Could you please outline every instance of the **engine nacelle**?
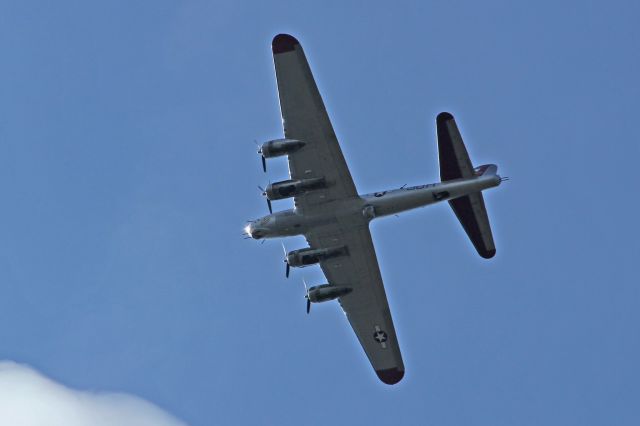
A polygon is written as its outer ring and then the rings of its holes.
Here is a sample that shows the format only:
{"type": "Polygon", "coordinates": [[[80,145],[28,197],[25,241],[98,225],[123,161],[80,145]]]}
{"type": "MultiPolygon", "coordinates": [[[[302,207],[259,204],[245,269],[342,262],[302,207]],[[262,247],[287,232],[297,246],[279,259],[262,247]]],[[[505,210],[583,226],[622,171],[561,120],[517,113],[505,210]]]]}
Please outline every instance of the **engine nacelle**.
{"type": "Polygon", "coordinates": [[[300,140],[290,139],[278,139],[266,142],[261,145],[258,153],[267,158],[271,158],[289,154],[296,151],[301,148],[306,144],[300,140]]]}
{"type": "Polygon", "coordinates": [[[352,288],[341,286],[336,286],[328,284],[321,284],[323,285],[314,286],[309,288],[307,296],[310,302],[315,303],[319,303],[335,299],[343,296],[350,293],[352,290],[352,288]]]}
{"type": "Polygon", "coordinates": [[[373,220],[377,215],[375,209],[375,207],[371,205],[367,205],[363,208],[362,213],[365,218],[369,220],[373,220]]]}
{"type": "Polygon", "coordinates": [[[292,267],[302,267],[318,263],[323,260],[347,254],[347,248],[344,246],[339,247],[320,249],[315,249],[309,248],[292,251],[286,255],[286,262],[292,267]]]}
{"type": "Polygon", "coordinates": [[[312,190],[321,189],[326,187],[326,181],[324,177],[317,178],[313,178],[297,180],[289,180],[272,183],[268,185],[265,191],[266,197],[270,200],[275,200],[289,198],[312,190]]]}

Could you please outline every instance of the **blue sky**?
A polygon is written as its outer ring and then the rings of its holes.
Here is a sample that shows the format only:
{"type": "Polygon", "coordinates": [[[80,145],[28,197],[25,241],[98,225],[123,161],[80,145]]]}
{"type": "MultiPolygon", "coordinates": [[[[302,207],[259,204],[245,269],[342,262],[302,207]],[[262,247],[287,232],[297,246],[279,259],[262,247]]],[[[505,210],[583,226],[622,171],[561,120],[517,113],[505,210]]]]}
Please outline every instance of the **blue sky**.
{"type": "MultiPolygon", "coordinates": [[[[630,1],[448,2],[159,2],[8,1],[0,3],[0,322],[0,358],[29,365],[56,381],[78,390],[127,392],[149,401],[189,424],[305,424],[636,425],[640,420],[640,291],[635,267],[640,254],[636,168],[640,152],[636,130],[640,111],[638,3],[630,1]],[[285,281],[280,242],[257,243],[240,237],[245,220],[266,214],[266,204],[255,186],[286,177],[286,161],[272,160],[264,176],[254,142],[282,136],[270,43],[274,34],[289,32],[302,42],[359,192],[438,181],[435,117],[442,110],[455,114],[474,164],[495,163],[511,181],[485,194],[498,252],[490,262],[478,257],[446,203],[373,223],[372,232],[407,371],[401,384],[389,388],[378,381],[337,304],[318,305],[305,316],[302,281],[321,282],[320,269],[295,270],[285,281]]],[[[288,239],[287,249],[303,247],[303,239],[288,239]]],[[[280,200],[274,209],[288,209],[292,203],[280,200]]]]}

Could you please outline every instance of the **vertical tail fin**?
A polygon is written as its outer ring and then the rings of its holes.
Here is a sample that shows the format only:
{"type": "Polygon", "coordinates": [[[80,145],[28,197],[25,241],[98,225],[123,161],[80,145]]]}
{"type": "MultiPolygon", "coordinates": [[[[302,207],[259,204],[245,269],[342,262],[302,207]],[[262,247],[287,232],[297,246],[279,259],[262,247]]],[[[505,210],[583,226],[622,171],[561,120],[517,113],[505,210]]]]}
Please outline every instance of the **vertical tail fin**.
{"type": "MultiPolygon", "coordinates": [[[[441,181],[445,181],[463,178],[470,178],[489,173],[496,174],[496,165],[487,165],[474,169],[453,116],[449,113],[443,111],[436,118],[441,181]]],[[[487,259],[495,256],[496,250],[483,198],[481,191],[469,195],[450,200],[449,203],[475,248],[482,257],[487,259]]]]}

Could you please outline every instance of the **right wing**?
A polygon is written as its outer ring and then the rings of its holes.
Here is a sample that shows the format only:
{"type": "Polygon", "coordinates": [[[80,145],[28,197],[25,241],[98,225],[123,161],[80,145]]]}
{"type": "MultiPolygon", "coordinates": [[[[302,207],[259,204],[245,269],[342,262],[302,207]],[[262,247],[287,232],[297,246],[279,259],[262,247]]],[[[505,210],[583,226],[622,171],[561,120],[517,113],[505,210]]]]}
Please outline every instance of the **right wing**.
{"type": "Polygon", "coordinates": [[[302,179],[324,177],[328,187],[293,198],[296,208],[305,213],[313,214],[313,210],[328,202],[358,196],[357,192],[326,110],[300,43],[292,35],[280,34],[273,39],[272,46],[285,138],[301,140],[306,144],[303,148],[289,155],[289,168],[291,179],[302,179]]]}
{"type": "Polygon", "coordinates": [[[386,384],[395,384],[404,377],[404,366],[373,244],[368,226],[355,226],[350,223],[337,223],[318,228],[304,235],[312,248],[325,248],[345,245],[349,254],[321,261],[320,265],[330,285],[351,287],[352,291],[338,299],[357,337],[378,377],[386,384]]]}

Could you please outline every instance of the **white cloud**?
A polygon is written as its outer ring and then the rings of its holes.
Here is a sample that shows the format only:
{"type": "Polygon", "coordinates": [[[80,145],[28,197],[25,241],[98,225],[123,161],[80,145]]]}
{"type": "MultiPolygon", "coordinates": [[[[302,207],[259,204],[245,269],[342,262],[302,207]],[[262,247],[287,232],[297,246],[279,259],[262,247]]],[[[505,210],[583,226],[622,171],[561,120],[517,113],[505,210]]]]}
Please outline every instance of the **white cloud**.
{"type": "Polygon", "coordinates": [[[130,395],[118,393],[98,393],[73,390],[50,380],[29,367],[9,361],[0,361],[0,425],[23,426],[168,426],[185,426],[185,424],[156,406],[140,398],[130,395]]]}

